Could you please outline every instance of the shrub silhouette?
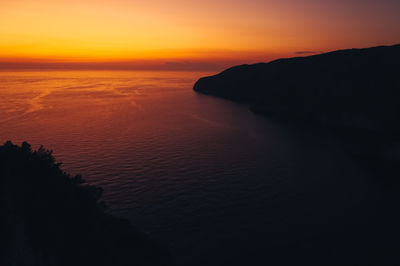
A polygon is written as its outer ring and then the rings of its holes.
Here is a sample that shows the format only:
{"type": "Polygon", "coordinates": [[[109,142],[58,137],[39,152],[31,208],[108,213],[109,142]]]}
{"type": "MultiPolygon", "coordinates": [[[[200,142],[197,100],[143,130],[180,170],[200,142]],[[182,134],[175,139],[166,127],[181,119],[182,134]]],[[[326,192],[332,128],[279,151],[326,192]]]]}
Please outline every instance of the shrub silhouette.
{"type": "Polygon", "coordinates": [[[110,215],[105,212],[106,206],[100,199],[102,191],[100,187],[85,184],[81,176],[71,176],[60,169],[60,163],[56,163],[51,151],[47,150],[42,147],[34,151],[26,141],[19,146],[7,141],[0,149],[0,246],[0,265],[143,265],[170,265],[170,258],[165,249],[151,240],[145,235],[138,232],[125,220],[110,215]]]}

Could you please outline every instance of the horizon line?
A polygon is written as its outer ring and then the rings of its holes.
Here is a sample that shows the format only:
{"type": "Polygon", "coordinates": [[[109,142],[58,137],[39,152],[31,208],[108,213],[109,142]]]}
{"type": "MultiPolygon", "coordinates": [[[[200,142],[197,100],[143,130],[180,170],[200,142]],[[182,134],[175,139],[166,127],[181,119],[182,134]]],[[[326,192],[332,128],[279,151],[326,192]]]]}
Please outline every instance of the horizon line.
{"type": "MultiPolygon", "coordinates": [[[[83,61],[63,58],[56,59],[46,58],[12,57],[0,58],[0,71],[13,71],[68,70],[143,70],[147,71],[151,70],[158,71],[221,71],[229,67],[237,65],[264,63],[270,62],[274,60],[286,58],[303,57],[339,51],[357,49],[362,49],[364,48],[352,48],[331,50],[327,52],[319,50],[305,50],[279,54],[273,54],[266,56],[243,58],[234,57],[232,58],[168,58],[150,59],[104,60],[87,60],[83,61]]],[[[400,44],[393,44],[389,45],[385,45],[371,46],[366,48],[371,48],[392,46],[396,46],[400,44]]]]}
{"type": "Polygon", "coordinates": [[[9,60],[5,61],[0,59],[0,71],[33,70],[141,70],[174,71],[211,71],[222,70],[233,65],[241,64],[254,63],[269,61],[275,58],[266,58],[263,60],[250,59],[246,60],[242,59],[218,60],[155,60],[143,60],[121,61],[65,61],[29,60],[9,60]]]}

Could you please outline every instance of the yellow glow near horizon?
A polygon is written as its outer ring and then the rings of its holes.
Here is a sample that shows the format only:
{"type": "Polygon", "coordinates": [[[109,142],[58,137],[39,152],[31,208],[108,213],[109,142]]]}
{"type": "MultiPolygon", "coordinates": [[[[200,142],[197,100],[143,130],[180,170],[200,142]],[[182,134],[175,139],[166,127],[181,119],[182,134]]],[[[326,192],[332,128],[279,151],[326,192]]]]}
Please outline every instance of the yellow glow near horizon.
{"type": "Polygon", "coordinates": [[[268,55],[284,55],[306,50],[323,51],[339,48],[368,46],[400,42],[399,26],[400,20],[396,14],[399,10],[400,4],[393,0],[385,0],[375,4],[368,0],[362,1],[354,0],[346,1],[338,0],[335,4],[312,0],[289,1],[259,0],[240,1],[213,0],[194,1],[172,0],[168,1],[156,0],[143,1],[129,0],[83,0],[79,1],[75,0],[14,0],[0,2],[0,58],[19,61],[25,58],[31,60],[42,59],[65,61],[108,61],[129,60],[204,59],[215,60],[231,58],[250,58],[255,60],[264,58],[268,55]]]}

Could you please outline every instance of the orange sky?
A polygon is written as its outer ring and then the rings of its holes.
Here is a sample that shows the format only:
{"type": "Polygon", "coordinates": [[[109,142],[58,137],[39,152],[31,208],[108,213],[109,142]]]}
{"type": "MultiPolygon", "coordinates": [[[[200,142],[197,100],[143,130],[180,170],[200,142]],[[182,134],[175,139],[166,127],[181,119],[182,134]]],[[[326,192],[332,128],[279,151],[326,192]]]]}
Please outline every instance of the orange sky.
{"type": "Polygon", "coordinates": [[[71,64],[75,62],[110,62],[149,67],[161,64],[165,66],[187,66],[191,64],[204,67],[219,66],[237,63],[247,63],[270,60],[282,56],[294,56],[302,51],[322,52],[336,49],[400,43],[400,0],[337,0],[333,1],[317,0],[181,0],[36,0],[0,0],[0,62],[17,65],[28,62],[32,65],[51,62],[59,62],[71,64]]]}

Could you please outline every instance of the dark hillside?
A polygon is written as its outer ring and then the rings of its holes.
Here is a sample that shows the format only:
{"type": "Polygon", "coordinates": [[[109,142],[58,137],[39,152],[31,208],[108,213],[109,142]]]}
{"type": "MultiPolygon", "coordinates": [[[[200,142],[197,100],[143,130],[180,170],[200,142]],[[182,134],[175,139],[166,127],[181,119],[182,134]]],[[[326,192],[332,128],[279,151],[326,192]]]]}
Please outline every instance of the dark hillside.
{"type": "Polygon", "coordinates": [[[169,256],[165,249],[151,240],[145,235],[136,231],[127,221],[110,215],[105,212],[105,205],[100,200],[102,189],[91,185],[86,185],[80,176],[72,177],[61,170],[51,153],[43,148],[33,152],[29,144],[23,143],[20,147],[7,142],[0,149],[0,242],[1,248],[0,265],[20,265],[29,266],[72,265],[77,266],[82,265],[113,265],[117,266],[124,265],[171,265],[169,256]]]}

